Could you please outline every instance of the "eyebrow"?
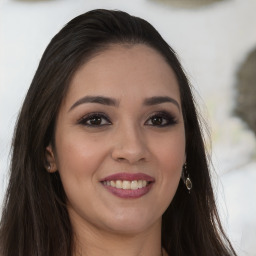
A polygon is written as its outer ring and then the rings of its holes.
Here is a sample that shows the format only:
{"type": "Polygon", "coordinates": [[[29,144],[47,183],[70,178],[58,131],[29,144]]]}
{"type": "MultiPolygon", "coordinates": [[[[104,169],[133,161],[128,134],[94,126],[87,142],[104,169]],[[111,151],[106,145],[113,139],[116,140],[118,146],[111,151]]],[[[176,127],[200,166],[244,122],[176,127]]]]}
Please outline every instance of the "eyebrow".
{"type": "Polygon", "coordinates": [[[172,103],[177,106],[177,107],[180,111],[180,106],[178,102],[174,99],[170,97],[166,96],[156,96],[149,98],[145,99],[144,104],[145,105],[149,106],[154,105],[165,103],[172,103]]]}
{"type": "Polygon", "coordinates": [[[113,106],[117,106],[118,104],[118,102],[114,99],[106,97],[100,96],[86,96],[80,99],[72,105],[70,109],[68,110],[70,111],[76,107],[76,106],[87,103],[96,103],[104,105],[113,106]]]}
{"type": "MultiPolygon", "coordinates": [[[[96,103],[109,106],[118,106],[119,102],[116,100],[112,98],[101,96],[85,96],[74,103],[69,110],[70,111],[76,107],[82,104],[89,103],[96,103]]],[[[155,97],[151,97],[144,100],[143,104],[147,106],[150,106],[165,103],[172,103],[177,106],[177,107],[180,111],[180,106],[178,102],[174,99],[170,97],[166,96],[153,96],[155,97]]]]}

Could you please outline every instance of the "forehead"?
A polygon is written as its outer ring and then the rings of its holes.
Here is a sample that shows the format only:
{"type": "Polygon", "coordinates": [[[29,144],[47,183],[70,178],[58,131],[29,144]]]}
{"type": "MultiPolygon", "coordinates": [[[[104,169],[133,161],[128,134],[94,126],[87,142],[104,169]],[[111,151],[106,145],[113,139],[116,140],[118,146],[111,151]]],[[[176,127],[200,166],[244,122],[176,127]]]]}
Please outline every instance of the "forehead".
{"type": "Polygon", "coordinates": [[[113,45],[97,54],[91,59],[80,67],[75,73],[71,81],[66,97],[65,101],[73,101],[80,97],[87,95],[101,95],[120,98],[129,98],[134,100],[143,96],[145,98],[154,96],[157,94],[174,96],[179,101],[180,101],[178,84],[173,70],[165,60],[160,53],[148,46],[140,44],[136,45],[113,45]]]}

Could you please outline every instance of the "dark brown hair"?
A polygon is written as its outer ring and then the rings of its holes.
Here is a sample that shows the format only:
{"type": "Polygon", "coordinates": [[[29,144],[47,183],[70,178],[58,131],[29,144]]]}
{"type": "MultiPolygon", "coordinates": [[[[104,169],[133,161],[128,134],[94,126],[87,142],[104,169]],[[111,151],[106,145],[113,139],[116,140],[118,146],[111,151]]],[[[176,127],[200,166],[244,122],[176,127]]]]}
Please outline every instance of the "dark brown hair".
{"type": "Polygon", "coordinates": [[[51,41],[43,55],[26,97],[17,122],[13,142],[9,185],[7,191],[2,216],[0,230],[0,244],[1,256],[71,256],[73,248],[73,232],[66,206],[66,196],[58,172],[51,174],[45,170],[45,148],[50,143],[54,143],[54,129],[56,117],[74,72],[84,63],[95,55],[113,44],[144,44],[151,47],[160,53],[174,71],[178,81],[185,126],[187,163],[188,171],[193,182],[193,189],[189,195],[184,184],[180,181],[175,197],[164,214],[162,224],[162,245],[170,255],[181,256],[226,256],[236,255],[221,226],[215,203],[201,128],[190,86],[175,53],[154,28],[147,21],[120,11],[100,10],[93,10],[77,17],[70,21],[51,41]]]}

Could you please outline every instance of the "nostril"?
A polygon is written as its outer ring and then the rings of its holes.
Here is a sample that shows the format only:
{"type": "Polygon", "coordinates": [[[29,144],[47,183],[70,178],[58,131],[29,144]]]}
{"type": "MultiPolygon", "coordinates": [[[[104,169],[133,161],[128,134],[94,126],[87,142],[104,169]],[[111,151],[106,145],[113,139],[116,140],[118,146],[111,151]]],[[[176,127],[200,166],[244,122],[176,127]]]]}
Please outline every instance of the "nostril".
{"type": "Polygon", "coordinates": [[[124,161],[126,159],[122,157],[120,157],[116,159],[119,161],[124,161]]]}

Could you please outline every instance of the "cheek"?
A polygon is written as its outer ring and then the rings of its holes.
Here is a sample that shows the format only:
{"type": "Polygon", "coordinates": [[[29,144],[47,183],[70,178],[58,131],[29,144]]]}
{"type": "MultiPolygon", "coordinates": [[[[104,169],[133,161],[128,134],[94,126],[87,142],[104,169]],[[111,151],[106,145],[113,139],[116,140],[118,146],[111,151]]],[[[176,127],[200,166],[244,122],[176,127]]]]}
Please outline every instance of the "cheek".
{"type": "Polygon", "coordinates": [[[165,170],[170,170],[169,172],[175,171],[176,170],[180,170],[183,165],[185,161],[185,136],[184,131],[181,129],[176,132],[164,137],[159,137],[153,141],[154,145],[154,146],[151,147],[154,149],[154,154],[158,159],[158,161],[162,166],[165,170]]]}
{"type": "Polygon", "coordinates": [[[174,148],[170,146],[168,147],[170,148],[166,147],[166,150],[163,150],[159,151],[159,161],[162,172],[161,172],[163,180],[163,184],[167,187],[165,188],[171,189],[171,191],[175,191],[178,185],[181,176],[182,168],[182,167],[184,163],[184,158],[185,152],[183,147],[178,148],[176,147],[174,148]]]}
{"type": "Polygon", "coordinates": [[[81,205],[86,205],[95,194],[97,187],[97,174],[100,169],[107,150],[102,144],[99,139],[95,138],[92,136],[85,136],[85,134],[81,132],[65,132],[65,137],[60,132],[56,138],[57,164],[62,183],[69,203],[78,213],[79,211],[82,216],[81,205]]]}
{"type": "Polygon", "coordinates": [[[163,200],[164,207],[168,206],[172,200],[176,192],[181,176],[182,168],[185,161],[185,137],[183,132],[175,133],[175,136],[169,136],[169,138],[161,141],[161,144],[159,144],[154,154],[156,156],[159,170],[159,175],[160,175],[159,179],[161,183],[159,194],[163,200]]]}
{"type": "Polygon", "coordinates": [[[80,133],[76,133],[66,133],[64,137],[60,134],[59,138],[60,139],[56,138],[56,145],[58,154],[57,157],[57,165],[61,176],[64,183],[67,178],[71,181],[75,179],[79,183],[89,178],[91,179],[94,173],[99,167],[102,158],[104,158],[105,153],[104,149],[104,145],[100,146],[96,139],[91,136],[89,138],[80,133]]]}

